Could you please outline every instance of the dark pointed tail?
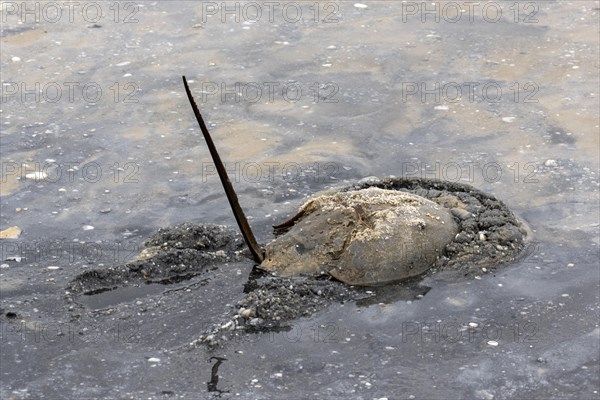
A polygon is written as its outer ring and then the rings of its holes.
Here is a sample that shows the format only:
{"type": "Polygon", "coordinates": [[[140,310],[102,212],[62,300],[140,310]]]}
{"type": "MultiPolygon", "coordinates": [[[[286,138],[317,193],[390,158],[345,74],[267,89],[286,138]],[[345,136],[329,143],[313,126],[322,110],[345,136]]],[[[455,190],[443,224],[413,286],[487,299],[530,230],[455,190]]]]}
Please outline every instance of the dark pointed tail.
{"type": "Polygon", "coordinates": [[[183,81],[186,92],[191,105],[197,120],[208,146],[211,155],[234,215],[245,241],[249,248],[256,262],[261,264],[264,259],[264,250],[258,244],[249,225],[245,215],[239,204],[237,196],[230,181],[225,169],[207,128],[191,93],[185,76],[183,76],[183,81]]]}

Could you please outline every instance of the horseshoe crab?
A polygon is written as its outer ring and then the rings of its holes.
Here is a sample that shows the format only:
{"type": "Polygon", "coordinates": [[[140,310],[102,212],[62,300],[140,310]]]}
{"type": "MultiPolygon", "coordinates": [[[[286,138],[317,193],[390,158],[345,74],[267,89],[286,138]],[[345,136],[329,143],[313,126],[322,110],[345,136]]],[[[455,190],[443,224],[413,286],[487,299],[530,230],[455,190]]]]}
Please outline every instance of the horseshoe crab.
{"type": "Polygon", "coordinates": [[[356,285],[374,285],[397,281],[423,273],[432,266],[438,257],[442,255],[446,245],[452,241],[458,232],[458,227],[448,209],[420,196],[405,192],[373,188],[325,194],[312,198],[302,206],[300,212],[283,226],[290,228],[266,246],[265,259],[258,267],[280,276],[290,276],[304,273],[317,274],[328,274],[345,283],[356,285]]]}
{"type": "Polygon", "coordinates": [[[301,274],[327,274],[347,284],[367,286],[394,282],[420,274],[428,270],[443,253],[445,246],[453,240],[458,233],[458,227],[449,210],[423,197],[405,192],[375,188],[325,193],[312,198],[301,207],[300,212],[287,222],[275,227],[279,231],[288,230],[263,248],[259,246],[252,232],[211,138],[186,81],[183,77],[186,93],[204,136],[229,201],[243,236],[259,268],[279,276],[291,276],[301,274]]]}

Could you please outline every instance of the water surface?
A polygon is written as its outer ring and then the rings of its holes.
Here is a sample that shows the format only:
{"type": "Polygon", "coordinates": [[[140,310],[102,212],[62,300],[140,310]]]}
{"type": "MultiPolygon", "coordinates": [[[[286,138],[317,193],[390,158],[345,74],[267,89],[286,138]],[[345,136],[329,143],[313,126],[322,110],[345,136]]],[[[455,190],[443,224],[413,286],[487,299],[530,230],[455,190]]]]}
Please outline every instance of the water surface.
{"type": "Polygon", "coordinates": [[[253,22],[251,14],[225,15],[198,2],[101,3],[102,20],[75,13],[74,19],[22,18],[3,5],[1,134],[2,150],[1,227],[19,226],[23,231],[19,239],[2,241],[2,381],[2,398],[163,397],[198,398],[220,393],[208,390],[216,355],[226,358],[217,368],[222,397],[255,398],[590,398],[598,397],[598,227],[599,108],[598,94],[598,2],[489,2],[486,11],[503,10],[500,19],[477,8],[472,17],[452,22],[452,10],[438,5],[439,20],[396,2],[370,1],[365,9],[343,2],[301,3],[302,17],[296,22],[294,3],[280,3],[268,19],[266,3],[257,2],[265,17],[253,22]],[[141,306],[127,297],[130,316],[121,322],[90,314],[74,322],[63,298],[66,283],[88,268],[104,268],[132,259],[145,237],[158,228],[186,221],[235,224],[180,82],[185,73],[261,243],[270,239],[270,225],[286,219],[313,192],[373,175],[419,176],[466,182],[505,201],[533,229],[535,245],[530,256],[492,276],[483,272],[480,280],[454,282],[441,276],[425,283],[433,287],[421,300],[337,305],[312,317],[294,322],[291,332],[257,335],[213,353],[204,349],[180,350],[223,313],[228,294],[239,293],[251,265],[238,265],[203,290],[144,295],[141,306]],[[24,175],[44,171],[48,177],[35,181],[24,175]]]}

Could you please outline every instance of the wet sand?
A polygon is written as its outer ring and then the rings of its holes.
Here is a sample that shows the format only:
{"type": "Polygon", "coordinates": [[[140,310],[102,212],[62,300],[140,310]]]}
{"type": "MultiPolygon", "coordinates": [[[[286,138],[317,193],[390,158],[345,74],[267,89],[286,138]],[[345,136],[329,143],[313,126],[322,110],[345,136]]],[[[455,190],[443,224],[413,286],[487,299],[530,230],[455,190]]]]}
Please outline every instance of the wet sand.
{"type": "Polygon", "coordinates": [[[0,62],[2,68],[0,230],[17,225],[23,231],[18,239],[2,239],[1,298],[2,365],[7,365],[0,394],[3,398],[160,397],[198,398],[221,394],[223,398],[317,397],[322,398],[593,398],[598,396],[598,166],[598,1],[518,3],[519,23],[512,3],[496,3],[504,15],[498,20],[478,8],[472,21],[447,22],[452,10],[440,11],[439,22],[390,2],[371,2],[360,9],[352,2],[318,3],[319,17],[315,22],[313,5],[302,5],[303,19],[293,23],[293,5],[257,22],[216,14],[210,17],[200,2],[145,2],[132,9],[119,2],[118,24],[107,2],[100,21],[76,12],[72,23],[65,14],[60,21],[23,19],[3,5],[0,62]],[[523,259],[479,280],[435,274],[420,283],[431,291],[372,289],[372,302],[339,302],[291,323],[288,330],[248,334],[221,351],[192,345],[205,330],[227,317],[241,298],[252,266],[242,259],[229,261],[206,281],[203,274],[136,293],[120,293],[115,302],[74,309],[65,294],[72,279],[86,271],[117,266],[132,260],[153,231],[185,222],[235,225],[184,93],[180,77],[185,73],[229,170],[241,201],[262,244],[272,238],[270,226],[288,219],[311,194],[331,187],[349,185],[366,176],[434,178],[471,185],[500,199],[532,228],[535,249],[523,259]],[[287,100],[279,90],[269,99],[265,83],[289,89],[287,100]],[[212,356],[223,357],[215,385],[212,356]],[[25,174],[45,171],[48,177],[34,182],[25,174]],[[296,102],[288,100],[298,85],[304,93],[296,102]],[[259,101],[254,94],[257,84],[263,91],[259,101]],[[133,12],[137,22],[122,23],[133,12]],[[117,307],[119,319],[105,311],[117,307]],[[455,101],[457,86],[464,96],[455,101]]]}

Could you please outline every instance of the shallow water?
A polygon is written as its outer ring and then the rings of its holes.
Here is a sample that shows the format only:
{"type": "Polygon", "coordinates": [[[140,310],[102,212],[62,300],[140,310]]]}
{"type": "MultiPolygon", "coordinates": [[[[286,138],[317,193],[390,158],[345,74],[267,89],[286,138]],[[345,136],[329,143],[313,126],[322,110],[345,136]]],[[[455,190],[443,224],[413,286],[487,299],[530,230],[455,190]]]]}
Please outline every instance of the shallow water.
{"type": "Polygon", "coordinates": [[[78,299],[87,308],[94,310],[104,309],[121,303],[125,303],[137,301],[147,295],[154,294],[158,294],[164,291],[164,286],[156,284],[150,284],[146,285],[141,285],[121,287],[99,293],[87,293],[78,299]]]}
{"type": "Polygon", "coordinates": [[[474,17],[453,22],[453,10],[438,3],[434,14],[425,14],[418,3],[372,2],[360,9],[351,2],[303,3],[301,20],[295,21],[296,3],[278,3],[269,19],[267,4],[257,3],[264,16],[255,23],[249,7],[228,16],[199,2],[96,3],[104,17],[96,22],[92,7],[52,23],[54,10],[40,8],[39,23],[2,3],[1,204],[1,230],[16,225],[24,231],[18,239],[2,241],[0,280],[2,317],[2,398],[111,396],[116,397],[208,397],[215,355],[228,358],[219,365],[217,387],[225,398],[484,398],[593,398],[598,396],[598,282],[598,175],[599,161],[598,2],[488,2],[472,11],[474,17]],[[532,254],[497,274],[460,282],[438,275],[424,282],[432,288],[421,300],[337,305],[293,324],[291,331],[257,334],[216,352],[186,347],[207,325],[216,322],[240,292],[252,263],[233,263],[208,285],[190,285],[191,289],[124,299],[126,320],[84,311],[77,321],[63,297],[67,282],[91,267],[103,268],[130,260],[154,230],[185,221],[235,225],[180,82],[185,73],[260,242],[270,240],[270,225],[286,220],[310,193],[372,175],[420,176],[468,183],[505,201],[534,230],[532,254]],[[24,175],[44,171],[49,176],[36,182],[24,175]]]}

